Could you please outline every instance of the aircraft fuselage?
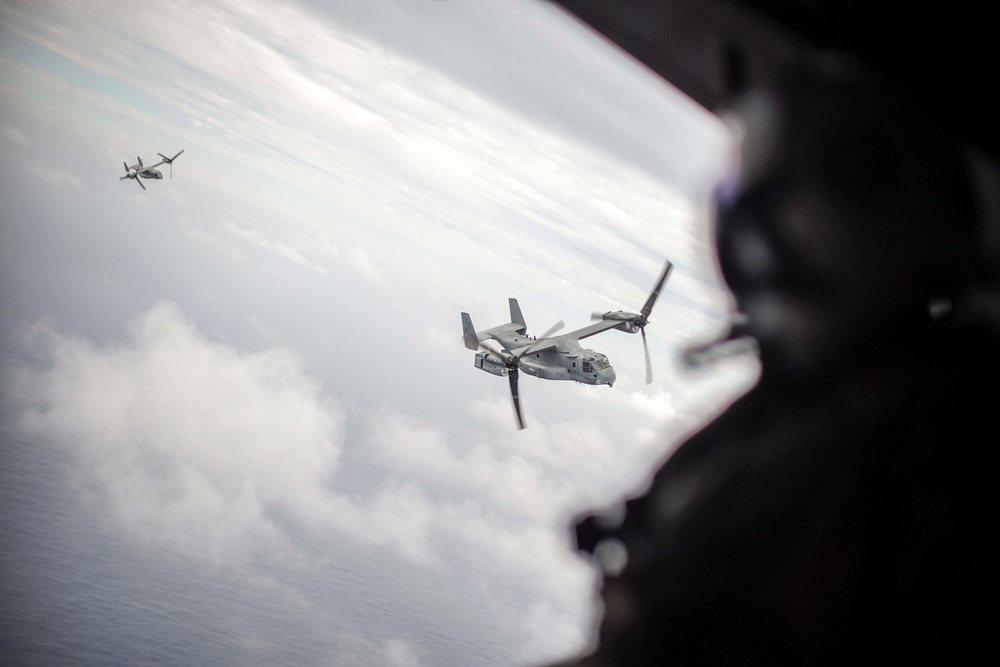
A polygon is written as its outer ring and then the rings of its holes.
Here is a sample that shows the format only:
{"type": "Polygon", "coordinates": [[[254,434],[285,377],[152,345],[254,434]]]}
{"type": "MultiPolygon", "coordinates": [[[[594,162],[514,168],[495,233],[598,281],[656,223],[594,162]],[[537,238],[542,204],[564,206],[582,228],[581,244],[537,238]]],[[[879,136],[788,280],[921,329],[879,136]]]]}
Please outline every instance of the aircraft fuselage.
{"type": "Polygon", "coordinates": [[[128,167],[127,176],[132,178],[139,177],[146,179],[160,180],[164,178],[161,172],[155,168],[143,166],[140,164],[135,164],[128,167]]]}
{"type": "Polygon", "coordinates": [[[138,175],[146,179],[155,179],[159,180],[163,178],[163,176],[161,172],[155,169],[150,168],[146,168],[137,172],[138,175]]]}
{"type": "Polygon", "coordinates": [[[591,349],[581,349],[575,350],[565,350],[556,349],[533,353],[523,356],[520,361],[520,369],[530,375],[544,379],[569,380],[591,385],[612,385],[616,379],[616,373],[604,355],[591,349]]]}
{"type": "MultiPolygon", "coordinates": [[[[554,348],[528,353],[520,357],[520,369],[527,374],[543,379],[574,381],[590,385],[613,385],[616,379],[616,373],[605,355],[592,349],[582,348],[576,339],[569,338],[559,341],[554,348]]],[[[516,325],[505,325],[511,328],[505,332],[503,326],[491,330],[494,338],[508,353],[531,344],[536,340],[516,330],[516,325]]],[[[477,353],[475,366],[481,369],[499,375],[506,375],[506,369],[496,364],[491,364],[497,368],[493,369],[486,353],[477,353]]]]}

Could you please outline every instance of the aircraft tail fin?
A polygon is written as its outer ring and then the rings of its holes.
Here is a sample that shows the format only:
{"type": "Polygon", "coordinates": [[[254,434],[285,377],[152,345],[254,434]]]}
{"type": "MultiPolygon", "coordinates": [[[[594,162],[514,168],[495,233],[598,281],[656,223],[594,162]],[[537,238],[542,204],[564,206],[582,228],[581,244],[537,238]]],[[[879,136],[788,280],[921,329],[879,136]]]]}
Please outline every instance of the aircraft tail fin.
{"type": "Polygon", "coordinates": [[[522,334],[526,334],[526,324],[518,303],[515,298],[509,298],[509,305],[511,320],[511,322],[519,325],[518,332],[522,334]]]}
{"type": "Polygon", "coordinates": [[[462,311],[463,338],[465,346],[469,349],[475,351],[479,349],[479,339],[471,320],[470,314],[462,311]]]}

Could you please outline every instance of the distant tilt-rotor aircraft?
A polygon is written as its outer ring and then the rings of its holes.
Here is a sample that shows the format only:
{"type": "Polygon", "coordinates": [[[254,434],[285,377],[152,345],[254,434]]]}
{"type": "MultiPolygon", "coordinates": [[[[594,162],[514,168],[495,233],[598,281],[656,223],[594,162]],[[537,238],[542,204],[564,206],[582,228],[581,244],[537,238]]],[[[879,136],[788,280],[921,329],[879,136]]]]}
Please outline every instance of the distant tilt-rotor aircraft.
{"type": "Polygon", "coordinates": [[[125,175],[121,176],[119,180],[133,179],[146,191],[146,188],[139,178],[161,180],[163,177],[162,173],[155,168],[165,164],[170,165],[170,177],[172,180],[172,162],[184,152],[184,148],[172,157],[169,158],[161,153],[156,153],[163,159],[151,165],[144,165],[141,159],[141,157],[137,156],[137,163],[130,166],[123,162],[125,169],[125,175]]]}
{"type": "Polygon", "coordinates": [[[489,373],[508,377],[518,429],[524,428],[518,391],[518,377],[521,370],[530,375],[543,379],[576,381],[584,384],[613,386],[617,376],[605,355],[580,345],[580,340],[614,328],[633,334],[641,330],[646,364],[646,384],[652,383],[652,373],[645,328],[658,295],[673,265],[667,261],[656,284],[639,313],[612,311],[593,314],[594,323],[568,333],[556,336],[551,335],[564,325],[561,321],[537,338],[527,335],[527,328],[517,300],[513,298],[509,299],[511,321],[477,333],[467,312],[461,312],[465,347],[476,352],[474,363],[476,367],[489,373]],[[499,351],[483,344],[490,339],[497,341],[503,349],[499,351]]]}

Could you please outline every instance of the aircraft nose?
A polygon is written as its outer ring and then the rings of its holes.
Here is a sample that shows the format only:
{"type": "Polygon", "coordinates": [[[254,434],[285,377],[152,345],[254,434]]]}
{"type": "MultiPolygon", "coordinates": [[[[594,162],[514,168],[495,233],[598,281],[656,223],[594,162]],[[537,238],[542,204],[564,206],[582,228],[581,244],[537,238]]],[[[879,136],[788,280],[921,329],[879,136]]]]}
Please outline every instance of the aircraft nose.
{"type": "Polygon", "coordinates": [[[616,373],[612,367],[607,367],[609,368],[604,369],[602,379],[605,381],[603,382],[610,385],[615,382],[617,378],[616,373]]]}

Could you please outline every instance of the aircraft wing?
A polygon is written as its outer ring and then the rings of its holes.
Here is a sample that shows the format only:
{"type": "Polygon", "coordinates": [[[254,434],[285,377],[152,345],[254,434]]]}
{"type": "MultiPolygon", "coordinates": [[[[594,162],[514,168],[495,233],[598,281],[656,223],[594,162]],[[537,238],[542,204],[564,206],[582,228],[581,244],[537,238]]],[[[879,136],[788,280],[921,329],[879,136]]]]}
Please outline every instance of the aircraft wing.
{"type": "Polygon", "coordinates": [[[614,328],[622,324],[622,322],[617,320],[602,320],[597,322],[592,323],[581,328],[561,335],[537,341],[529,345],[510,351],[516,356],[522,356],[526,354],[548,350],[556,347],[560,341],[567,339],[583,339],[614,328]]]}
{"type": "Polygon", "coordinates": [[[556,337],[559,338],[570,338],[583,339],[603,332],[616,327],[623,323],[618,320],[602,320],[592,323],[581,328],[556,337]]]}

